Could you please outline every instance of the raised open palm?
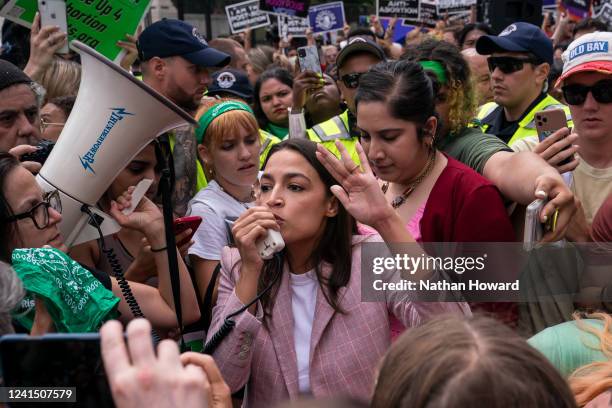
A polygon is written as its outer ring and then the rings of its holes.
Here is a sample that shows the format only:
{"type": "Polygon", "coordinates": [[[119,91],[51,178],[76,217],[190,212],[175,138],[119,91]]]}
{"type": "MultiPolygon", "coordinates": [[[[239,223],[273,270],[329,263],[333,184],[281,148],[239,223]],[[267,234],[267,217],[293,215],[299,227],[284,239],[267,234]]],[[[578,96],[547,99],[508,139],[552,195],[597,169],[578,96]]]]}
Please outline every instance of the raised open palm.
{"type": "Polygon", "coordinates": [[[317,144],[317,157],[339,184],[331,187],[332,192],[355,219],[359,222],[374,227],[378,221],[388,218],[390,214],[394,214],[394,210],[385,198],[378,182],[372,171],[362,147],[358,142],[356,146],[361,165],[357,165],[351,158],[345,146],[337,140],[336,145],[341,155],[340,160],[321,145],[317,144]]]}

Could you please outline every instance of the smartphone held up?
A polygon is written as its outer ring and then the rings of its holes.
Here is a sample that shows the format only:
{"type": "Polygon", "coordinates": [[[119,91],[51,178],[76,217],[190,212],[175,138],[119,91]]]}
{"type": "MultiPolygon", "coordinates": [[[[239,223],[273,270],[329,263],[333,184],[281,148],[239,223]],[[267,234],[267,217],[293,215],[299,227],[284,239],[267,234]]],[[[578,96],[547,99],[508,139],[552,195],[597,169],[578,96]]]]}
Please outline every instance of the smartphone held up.
{"type": "MultiPolygon", "coordinates": [[[[50,26],[55,26],[59,27],[60,31],[64,33],[68,33],[66,10],[66,2],[63,0],[38,0],[38,8],[40,16],[41,27],[50,26]]],[[[65,54],[69,53],[68,43],[57,50],[57,54],[65,54]]]]}

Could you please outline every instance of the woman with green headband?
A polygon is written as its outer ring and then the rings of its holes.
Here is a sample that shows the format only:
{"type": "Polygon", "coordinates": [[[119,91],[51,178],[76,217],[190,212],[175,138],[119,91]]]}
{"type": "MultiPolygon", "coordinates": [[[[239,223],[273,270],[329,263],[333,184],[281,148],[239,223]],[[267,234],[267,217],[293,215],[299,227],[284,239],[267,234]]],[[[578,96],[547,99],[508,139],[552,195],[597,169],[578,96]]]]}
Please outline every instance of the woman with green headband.
{"type": "Polygon", "coordinates": [[[208,183],[207,187],[199,191],[189,203],[187,215],[202,217],[203,221],[193,237],[194,243],[188,250],[190,261],[194,269],[198,292],[205,304],[214,305],[212,293],[206,296],[214,272],[221,258],[221,249],[232,241],[227,221],[238,217],[254,203],[253,186],[256,182],[259,169],[261,141],[258,124],[250,107],[241,101],[226,99],[204,101],[196,115],[199,123],[196,133],[198,156],[203,165],[208,183]]]}

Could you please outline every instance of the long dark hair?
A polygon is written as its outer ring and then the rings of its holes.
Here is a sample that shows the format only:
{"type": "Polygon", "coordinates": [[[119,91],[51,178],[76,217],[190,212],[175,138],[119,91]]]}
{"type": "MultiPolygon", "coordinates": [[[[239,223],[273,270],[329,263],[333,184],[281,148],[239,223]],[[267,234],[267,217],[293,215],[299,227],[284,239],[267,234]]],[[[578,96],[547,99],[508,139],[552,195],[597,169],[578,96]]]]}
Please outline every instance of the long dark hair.
{"type": "MultiPolygon", "coordinates": [[[[310,257],[315,267],[315,272],[323,293],[327,301],[334,310],[342,312],[338,302],[338,293],[340,289],[348,284],[351,274],[352,235],[357,233],[356,221],[339,202],[338,212],[335,216],[327,219],[327,223],[320,240],[310,257]],[[330,277],[322,276],[321,265],[324,261],[332,266],[330,277]]],[[[306,139],[288,139],[272,147],[263,166],[265,168],[270,158],[275,154],[284,150],[290,150],[298,153],[308,161],[311,166],[315,169],[325,186],[328,197],[332,195],[330,187],[338,183],[319,161],[316,156],[316,144],[306,139]]],[[[274,259],[266,261],[258,282],[258,292],[260,293],[282,274],[282,268],[286,255],[286,249],[280,253],[282,262],[278,262],[274,259]]],[[[274,288],[261,298],[265,316],[269,316],[273,306],[280,282],[279,278],[274,288]]]]}
{"type": "Polygon", "coordinates": [[[253,109],[259,125],[261,129],[265,129],[270,121],[262,110],[260,99],[260,93],[262,84],[269,79],[275,79],[293,89],[293,77],[291,73],[285,69],[280,67],[271,67],[262,73],[259,77],[254,87],[253,109]]]}
{"type": "Polygon", "coordinates": [[[8,222],[7,219],[13,215],[13,212],[5,196],[6,179],[11,171],[12,171],[20,165],[19,161],[12,155],[6,152],[0,152],[0,261],[11,263],[12,242],[17,232],[14,222],[8,222]]]}
{"type": "MultiPolygon", "coordinates": [[[[407,121],[414,122],[419,125],[424,125],[429,118],[436,115],[434,97],[436,91],[434,82],[426,74],[420,64],[410,61],[394,61],[390,62],[382,62],[376,65],[360,78],[359,87],[355,99],[356,107],[361,102],[381,102],[387,104],[391,115],[395,118],[407,121]]],[[[418,135],[420,141],[423,137],[423,133],[419,130],[418,135]]]]}

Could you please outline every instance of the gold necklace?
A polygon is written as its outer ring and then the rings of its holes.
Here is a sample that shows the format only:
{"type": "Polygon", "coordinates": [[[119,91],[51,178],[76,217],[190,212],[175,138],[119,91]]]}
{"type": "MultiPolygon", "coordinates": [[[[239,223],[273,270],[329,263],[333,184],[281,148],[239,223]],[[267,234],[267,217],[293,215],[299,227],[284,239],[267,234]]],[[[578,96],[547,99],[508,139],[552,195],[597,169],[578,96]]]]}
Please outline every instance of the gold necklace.
{"type": "MultiPolygon", "coordinates": [[[[402,194],[394,198],[391,204],[394,209],[398,208],[405,203],[407,199],[410,195],[431,171],[435,163],[436,154],[433,150],[429,156],[427,164],[423,170],[412,183],[409,184],[402,194]]],[[[382,191],[386,194],[389,186],[389,182],[385,182],[382,187],[382,191]]]]}

